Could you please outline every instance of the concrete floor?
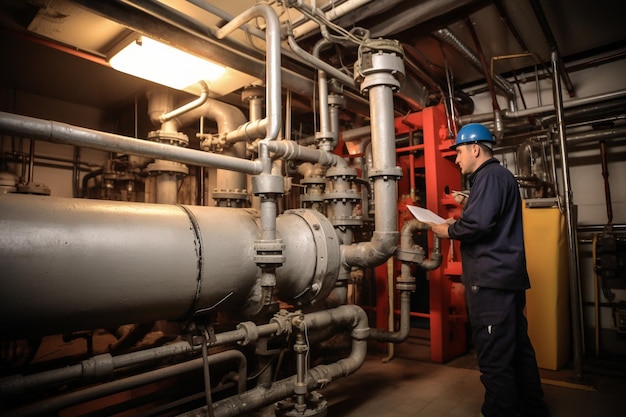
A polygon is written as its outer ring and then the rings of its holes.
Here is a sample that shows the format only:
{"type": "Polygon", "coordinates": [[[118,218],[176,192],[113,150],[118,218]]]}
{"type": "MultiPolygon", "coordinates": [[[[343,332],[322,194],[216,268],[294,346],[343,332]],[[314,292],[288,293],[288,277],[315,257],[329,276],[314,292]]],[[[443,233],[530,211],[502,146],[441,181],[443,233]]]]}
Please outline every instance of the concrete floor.
{"type": "MultiPolygon", "coordinates": [[[[432,363],[429,359],[427,346],[401,344],[395,346],[393,359],[385,361],[387,355],[383,352],[370,352],[363,366],[352,375],[335,381],[319,391],[328,402],[327,417],[477,417],[482,403],[484,392],[474,354],[470,352],[445,364],[432,363]]],[[[573,369],[566,369],[556,371],[548,371],[540,369],[546,401],[553,417],[611,417],[624,415],[626,395],[626,374],[619,376],[602,376],[585,373],[582,381],[577,381],[573,369]]],[[[274,416],[273,406],[258,414],[264,416],[274,416]]]]}

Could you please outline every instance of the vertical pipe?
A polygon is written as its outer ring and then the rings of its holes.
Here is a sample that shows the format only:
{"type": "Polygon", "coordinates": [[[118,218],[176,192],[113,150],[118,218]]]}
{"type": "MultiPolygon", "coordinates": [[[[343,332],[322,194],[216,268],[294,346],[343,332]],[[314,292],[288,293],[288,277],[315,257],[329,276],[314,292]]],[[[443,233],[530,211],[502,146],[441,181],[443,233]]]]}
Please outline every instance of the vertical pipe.
{"type": "Polygon", "coordinates": [[[582,381],[583,377],[583,365],[582,361],[583,339],[581,326],[580,297],[579,291],[578,266],[577,260],[578,258],[576,230],[572,199],[571,183],[570,179],[567,146],[566,147],[565,127],[563,113],[562,89],[559,76],[561,72],[559,64],[560,62],[556,52],[552,52],[551,56],[553,71],[553,97],[556,114],[557,132],[559,141],[562,173],[563,177],[564,189],[563,193],[564,199],[564,206],[568,228],[567,230],[569,249],[570,298],[570,304],[572,320],[573,343],[574,353],[574,366],[576,378],[582,381]]]}
{"type": "MultiPolygon", "coordinates": [[[[370,88],[369,93],[371,112],[371,122],[373,165],[373,171],[391,169],[396,166],[395,146],[388,146],[395,138],[393,110],[393,93],[391,87],[386,85],[378,85],[370,88]]],[[[375,223],[377,231],[397,231],[397,214],[396,205],[397,201],[395,180],[378,177],[374,181],[374,194],[376,198],[375,223]]]]}

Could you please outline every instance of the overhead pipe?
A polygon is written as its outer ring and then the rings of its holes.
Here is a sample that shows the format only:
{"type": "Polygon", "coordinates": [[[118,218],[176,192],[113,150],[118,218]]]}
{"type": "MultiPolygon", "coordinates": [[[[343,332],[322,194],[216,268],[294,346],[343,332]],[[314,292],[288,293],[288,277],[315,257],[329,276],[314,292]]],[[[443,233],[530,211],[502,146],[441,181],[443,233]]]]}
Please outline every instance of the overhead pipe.
{"type": "MultiPolygon", "coordinates": [[[[472,64],[474,68],[481,72],[482,67],[479,58],[457,37],[450,31],[445,28],[434,32],[435,37],[440,40],[445,42],[451,46],[472,64]]],[[[509,109],[516,110],[517,106],[516,101],[516,93],[514,87],[502,77],[496,74],[493,78],[494,82],[506,96],[509,102],[509,109]]]]}
{"type": "Polygon", "coordinates": [[[31,136],[56,143],[90,147],[96,149],[118,153],[124,153],[207,167],[215,167],[252,174],[258,174],[263,169],[260,161],[252,161],[209,153],[201,151],[142,140],[80,127],[53,121],[48,121],[30,117],[3,112],[0,112],[0,131],[25,136],[31,136]]]}
{"type": "Polygon", "coordinates": [[[494,136],[499,139],[503,136],[504,126],[502,121],[501,110],[496,95],[495,89],[493,83],[493,78],[492,74],[489,70],[487,64],[480,41],[472,22],[469,18],[466,18],[466,25],[473,39],[480,61],[482,70],[488,85],[492,100],[492,104],[494,127],[494,136]]]}
{"type": "Polygon", "coordinates": [[[573,202],[568,157],[567,141],[565,133],[565,124],[563,112],[563,105],[560,79],[561,75],[560,61],[556,52],[552,51],[551,56],[553,75],[553,99],[556,112],[556,119],[555,132],[558,136],[558,140],[564,189],[562,197],[567,226],[569,269],[570,304],[573,340],[573,356],[575,375],[576,379],[580,381],[584,380],[583,369],[583,341],[580,305],[579,280],[578,254],[577,241],[573,202]]]}
{"type": "MultiPolygon", "coordinates": [[[[562,103],[563,109],[567,109],[595,104],[601,102],[624,98],[626,97],[626,90],[618,90],[610,92],[604,93],[583,98],[572,99],[562,103]]],[[[555,113],[555,104],[549,104],[532,108],[512,111],[505,109],[502,111],[503,117],[512,119],[523,118],[529,116],[555,113]]],[[[463,124],[472,123],[480,123],[492,120],[492,113],[477,114],[458,117],[463,124]]]]}

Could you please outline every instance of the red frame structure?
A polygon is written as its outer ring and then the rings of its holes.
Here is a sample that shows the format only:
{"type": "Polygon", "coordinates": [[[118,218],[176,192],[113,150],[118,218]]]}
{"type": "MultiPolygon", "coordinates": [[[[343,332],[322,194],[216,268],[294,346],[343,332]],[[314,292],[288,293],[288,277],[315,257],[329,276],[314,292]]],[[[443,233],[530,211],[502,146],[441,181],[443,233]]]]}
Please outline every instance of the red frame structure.
{"type": "MultiPolygon", "coordinates": [[[[425,207],[445,218],[458,216],[461,210],[450,194],[451,190],[459,190],[461,186],[461,177],[458,167],[454,164],[455,152],[448,150],[453,141],[449,136],[445,109],[442,104],[395,119],[395,135],[411,134],[416,131],[423,131],[423,143],[415,145],[410,143],[408,147],[397,149],[397,162],[403,169],[403,180],[398,183],[398,196],[408,195],[413,186],[417,168],[425,176],[426,194],[425,207]]],[[[463,285],[460,282],[461,268],[459,244],[445,238],[441,243],[443,258],[441,267],[428,272],[429,288],[429,312],[428,316],[430,325],[430,352],[432,361],[442,363],[467,352],[467,316],[463,285]]],[[[378,325],[385,326],[386,308],[377,315],[378,325]]],[[[399,220],[406,219],[406,213],[401,212],[407,207],[401,202],[399,220]]],[[[384,306],[383,297],[387,298],[386,294],[379,294],[377,306],[384,306]]],[[[433,247],[433,233],[428,233],[428,246],[433,247]]],[[[386,284],[386,278],[376,279],[377,284],[386,284]]],[[[417,317],[425,314],[411,313],[417,317]]]]}

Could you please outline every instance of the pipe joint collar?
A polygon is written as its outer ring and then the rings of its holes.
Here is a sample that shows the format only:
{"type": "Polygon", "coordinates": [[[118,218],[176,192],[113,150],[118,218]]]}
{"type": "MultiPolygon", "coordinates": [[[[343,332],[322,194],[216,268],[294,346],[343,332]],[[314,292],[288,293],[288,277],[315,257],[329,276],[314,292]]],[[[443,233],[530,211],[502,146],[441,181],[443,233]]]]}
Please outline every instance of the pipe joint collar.
{"type": "Polygon", "coordinates": [[[92,378],[96,378],[111,375],[114,370],[114,365],[112,356],[109,354],[101,354],[88,359],[82,362],[81,363],[84,377],[92,378]]]}
{"type": "Polygon", "coordinates": [[[258,326],[252,322],[242,322],[235,327],[239,330],[244,330],[245,334],[244,338],[238,342],[240,345],[244,346],[250,343],[254,343],[258,340],[259,336],[258,326]]]}
{"type": "Polygon", "coordinates": [[[386,181],[391,179],[392,180],[397,180],[402,178],[402,167],[395,167],[393,168],[389,168],[373,170],[369,170],[369,177],[371,180],[382,179],[386,181]]]}

